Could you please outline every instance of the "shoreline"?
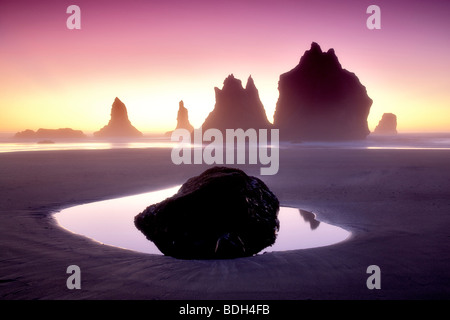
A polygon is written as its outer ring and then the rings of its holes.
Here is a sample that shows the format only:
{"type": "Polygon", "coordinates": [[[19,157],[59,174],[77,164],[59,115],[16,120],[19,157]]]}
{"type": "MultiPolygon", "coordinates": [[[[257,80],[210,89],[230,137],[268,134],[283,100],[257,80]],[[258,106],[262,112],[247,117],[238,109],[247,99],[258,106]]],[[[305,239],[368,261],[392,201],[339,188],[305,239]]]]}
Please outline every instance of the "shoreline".
{"type": "Polygon", "coordinates": [[[108,150],[44,151],[0,154],[3,196],[0,201],[2,225],[0,235],[0,297],[4,300],[55,299],[109,299],[214,300],[367,299],[449,299],[450,270],[450,245],[448,241],[450,221],[450,202],[446,193],[450,188],[450,150],[280,149],[280,170],[275,176],[259,176],[259,165],[236,165],[248,174],[260,177],[278,197],[282,206],[294,206],[313,212],[320,221],[338,226],[351,232],[350,239],[330,246],[273,253],[242,259],[201,261],[176,259],[168,257],[134,252],[99,244],[58,227],[52,213],[69,206],[156,190],[183,182],[207,169],[206,165],[173,165],[170,161],[170,149],[112,149],[108,150]],[[72,264],[80,265],[82,277],[82,290],[68,290],[66,268],[72,264]],[[381,290],[368,290],[366,267],[374,264],[381,266],[381,290]]]}
{"type": "MultiPolygon", "coordinates": [[[[67,151],[126,149],[171,148],[178,144],[168,136],[159,134],[151,134],[140,138],[130,139],[119,138],[103,139],[88,137],[81,139],[56,138],[42,139],[25,139],[10,137],[4,137],[0,131],[0,153],[46,151],[67,151]],[[43,140],[48,140],[53,143],[43,144],[38,143],[43,140]]],[[[450,132],[402,132],[395,135],[371,134],[365,139],[361,140],[328,142],[324,141],[309,141],[297,142],[279,141],[279,148],[322,149],[370,149],[393,150],[450,150],[450,132]]]]}
{"type": "MultiPolygon", "coordinates": [[[[57,225],[71,233],[81,235],[98,243],[115,247],[143,253],[163,255],[156,245],[147,239],[133,224],[134,217],[148,206],[162,201],[167,197],[173,196],[181,186],[180,185],[167,189],[163,189],[152,192],[141,193],[130,196],[98,201],[64,208],[51,214],[57,225]],[[111,217],[107,228],[103,227],[104,222],[111,217]]],[[[279,252],[328,246],[342,242],[350,238],[351,232],[318,220],[315,214],[296,207],[280,206],[278,214],[280,225],[276,241],[271,245],[264,248],[254,255],[260,255],[266,252],[279,252]]]]}

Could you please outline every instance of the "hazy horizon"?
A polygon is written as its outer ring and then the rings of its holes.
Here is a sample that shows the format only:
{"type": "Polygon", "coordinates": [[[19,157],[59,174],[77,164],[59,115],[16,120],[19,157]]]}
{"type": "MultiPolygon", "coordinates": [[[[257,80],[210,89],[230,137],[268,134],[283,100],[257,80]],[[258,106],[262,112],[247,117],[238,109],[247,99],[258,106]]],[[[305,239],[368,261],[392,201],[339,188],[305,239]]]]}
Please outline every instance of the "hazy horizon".
{"type": "Polygon", "coordinates": [[[3,92],[0,98],[0,132],[17,132],[25,130],[72,128],[87,133],[97,131],[108,123],[113,100],[117,96],[125,103],[131,123],[143,133],[161,133],[175,129],[179,100],[184,101],[192,125],[198,129],[215,105],[214,87],[222,88],[224,79],[231,73],[245,84],[250,74],[254,80],[269,121],[273,123],[273,115],[278,97],[278,77],[295,67],[313,40],[325,51],[333,47],[343,68],[355,73],[373,101],[368,120],[369,128],[372,132],[385,112],[398,115],[398,132],[450,132],[450,91],[448,79],[450,64],[447,54],[450,48],[447,38],[449,3],[412,1],[321,1],[305,3],[301,1],[229,1],[225,2],[203,1],[91,1],[81,0],[76,3],[81,8],[81,30],[69,30],[66,26],[68,2],[25,1],[1,1],[0,8],[1,49],[0,54],[0,86],[3,92]],[[381,30],[370,30],[366,27],[367,7],[376,3],[381,9],[381,30]]]}
{"type": "MultiPolygon", "coordinates": [[[[371,136],[385,137],[387,138],[392,137],[394,138],[399,135],[417,135],[450,134],[450,129],[446,130],[432,130],[434,129],[420,131],[416,130],[406,130],[398,131],[397,134],[385,134],[375,133],[373,128],[369,128],[371,132],[369,133],[368,137],[371,136]]],[[[158,137],[165,137],[170,140],[170,136],[167,136],[167,132],[173,130],[174,128],[171,130],[163,131],[146,131],[140,130],[143,134],[142,138],[137,137],[133,138],[121,137],[116,138],[118,140],[138,140],[143,138],[158,137]]],[[[48,129],[53,130],[62,129],[62,127],[55,126],[57,127],[46,128],[40,127],[28,128],[24,128],[16,131],[14,130],[0,130],[0,138],[5,139],[9,138],[13,138],[16,133],[27,130],[37,131],[39,129],[48,129]]],[[[94,132],[98,131],[98,129],[92,130],[83,130],[78,128],[74,128],[70,128],[76,130],[81,130],[87,137],[96,140],[110,140],[115,138],[98,138],[94,136],[94,132]]],[[[59,140],[57,139],[66,140],[76,140],[76,138],[59,138],[55,137],[51,139],[59,140]]],[[[37,138],[21,138],[17,141],[24,140],[40,140],[37,138]]],[[[85,138],[78,138],[79,141],[85,138]]],[[[200,129],[196,127],[195,129],[200,129]]]]}

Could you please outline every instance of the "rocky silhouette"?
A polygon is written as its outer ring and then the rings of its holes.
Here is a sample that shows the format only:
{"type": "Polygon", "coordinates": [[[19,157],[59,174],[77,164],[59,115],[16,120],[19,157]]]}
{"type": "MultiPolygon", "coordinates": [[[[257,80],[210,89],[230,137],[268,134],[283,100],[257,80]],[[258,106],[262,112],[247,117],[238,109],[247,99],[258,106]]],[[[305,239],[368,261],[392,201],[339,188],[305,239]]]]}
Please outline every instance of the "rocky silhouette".
{"type": "Polygon", "coordinates": [[[288,72],[281,75],[279,81],[279,97],[274,115],[274,126],[280,129],[280,137],[284,140],[321,140],[325,141],[342,140],[353,140],[364,139],[370,132],[368,128],[367,119],[372,102],[368,96],[365,88],[355,74],[343,69],[333,49],[323,52],[318,44],[313,42],[310,49],[306,51],[295,68],[288,72]]]}
{"type": "Polygon", "coordinates": [[[397,118],[395,114],[391,113],[384,113],[381,119],[376,127],[374,131],[374,133],[379,134],[386,134],[390,135],[397,134],[397,118]]]}
{"type": "Polygon", "coordinates": [[[45,129],[41,128],[36,131],[31,130],[27,130],[16,133],[14,137],[24,139],[81,139],[88,137],[80,130],[75,130],[70,128],[50,129],[45,129]]]}
{"type": "MultiPolygon", "coordinates": [[[[177,115],[177,124],[176,129],[185,129],[191,132],[194,130],[194,127],[190,124],[188,114],[188,109],[184,107],[184,102],[181,100],[179,103],[179,107],[177,115]]],[[[173,131],[170,131],[166,133],[166,135],[170,135],[173,131]]]]}
{"type": "Polygon", "coordinates": [[[183,259],[222,259],[242,257],[254,255],[275,242],[279,224],[278,218],[279,202],[276,197],[260,179],[246,175],[242,170],[224,167],[214,167],[186,181],[175,195],[157,204],[152,204],[134,218],[135,225],[149,240],[153,241],[163,254],[183,259]]]}
{"type": "Polygon", "coordinates": [[[249,77],[245,88],[243,88],[241,80],[237,79],[231,73],[224,81],[222,89],[215,87],[215,93],[216,103],[214,109],[207,117],[202,126],[203,131],[212,128],[220,129],[224,133],[226,129],[236,129],[241,128],[245,130],[250,128],[257,129],[266,129],[271,128],[271,124],[267,118],[264,107],[259,97],[258,91],[251,76],[249,77]]]}
{"type": "Polygon", "coordinates": [[[100,138],[115,138],[126,137],[130,138],[137,137],[141,137],[142,133],[135,128],[131,123],[128,117],[127,109],[125,105],[122,101],[116,97],[111,109],[111,117],[109,123],[97,132],[94,132],[94,136],[100,138]]]}

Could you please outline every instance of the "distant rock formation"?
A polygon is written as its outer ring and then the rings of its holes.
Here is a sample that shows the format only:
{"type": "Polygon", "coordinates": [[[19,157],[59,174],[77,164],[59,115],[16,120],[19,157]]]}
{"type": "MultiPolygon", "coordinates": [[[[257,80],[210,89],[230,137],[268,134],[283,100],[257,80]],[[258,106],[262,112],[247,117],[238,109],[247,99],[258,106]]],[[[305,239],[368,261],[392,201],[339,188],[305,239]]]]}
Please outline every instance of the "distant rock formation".
{"type": "Polygon", "coordinates": [[[191,132],[194,130],[194,127],[190,124],[188,116],[188,112],[187,108],[184,107],[184,102],[181,100],[179,103],[179,108],[177,116],[177,125],[176,129],[186,129],[191,132]]]}
{"type": "MultiPolygon", "coordinates": [[[[179,103],[179,107],[177,117],[177,125],[175,130],[178,129],[185,129],[191,132],[194,130],[194,127],[190,124],[188,116],[188,109],[184,107],[184,102],[181,100],[179,103]]],[[[174,131],[168,131],[170,132],[166,132],[166,135],[172,135],[170,134],[174,131]]]]}
{"type": "Polygon", "coordinates": [[[202,126],[203,131],[212,128],[218,129],[224,133],[226,129],[234,129],[241,128],[245,130],[252,128],[257,129],[267,129],[273,127],[267,118],[264,107],[259,97],[258,91],[251,76],[248,79],[245,89],[242,86],[241,80],[236,79],[231,73],[224,81],[222,91],[215,86],[215,93],[216,103],[214,109],[207,117],[202,126]]]}
{"type": "Polygon", "coordinates": [[[343,140],[353,140],[364,139],[370,132],[368,128],[367,118],[372,104],[372,100],[368,96],[365,88],[355,74],[343,69],[333,49],[323,52],[318,44],[313,42],[310,49],[306,51],[295,68],[288,72],[281,75],[279,81],[279,97],[274,115],[274,126],[280,129],[280,139],[285,140],[320,140],[324,141],[343,140]]]}
{"type": "Polygon", "coordinates": [[[214,167],[186,181],[175,195],[157,204],[152,204],[134,218],[135,225],[149,240],[153,241],[163,254],[183,259],[224,259],[251,256],[274,243],[279,226],[278,218],[279,202],[276,197],[260,179],[246,175],[242,170],[223,167],[214,167]]]}
{"type": "Polygon", "coordinates": [[[133,126],[128,118],[127,110],[125,104],[116,97],[111,109],[111,117],[109,123],[97,132],[94,132],[94,136],[100,138],[115,138],[126,137],[130,138],[135,137],[140,137],[144,135],[133,126]]]}
{"type": "Polygon", "coordinates": [[[391,113],[384,113],[381,119],[376,127],[374,131],[374,133],[379,134],[386,134],[390,135],[397,134],[397,118],[395,114],[391,113]]]}
{"type": "Polygon", "coordinates": [[[45,129],[41,128],[36,131],[31,130],[27,130],[16,133],[14,137],[22,139],[77,139],[88,138],[81,130],[74,130],[70,128],[50,129],[45,129]]]}

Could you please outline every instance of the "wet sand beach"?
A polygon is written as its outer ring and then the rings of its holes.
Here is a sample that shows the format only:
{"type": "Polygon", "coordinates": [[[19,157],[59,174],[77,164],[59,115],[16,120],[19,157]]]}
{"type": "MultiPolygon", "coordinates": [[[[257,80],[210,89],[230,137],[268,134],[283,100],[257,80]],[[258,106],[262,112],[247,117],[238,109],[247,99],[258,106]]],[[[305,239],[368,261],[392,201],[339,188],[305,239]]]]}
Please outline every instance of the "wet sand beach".
{"type": "MultiPolygon", "coordinates": [[[[339,226],[353,233],[349,240],[329,247],[269,253],[242,259],[206,261],[179,260],[169,257],[134,252],[100,244],[60,228],[52,217],[53,213],[69,206],[156,190],[180,184],[209,168],[205,165],[173,165],[170,159],[170,149],[145,149],[84,150],[17,152],[0,154],[0,300],[57,299],[219,299],[282,300],[303,299],[450,299],[450,150],[383,150],[316,148],[281,148],[280,153],[280,170],[274,176],[259,176],[278,197],[282,205],[298,207],[315,213],[319,220],[339,226]],[[78,265],[81,270],[81,290],[69,290],[66,286],[68,265],[78,265]],[[381,269],[381,289],[368,290],[366,268],[375,264],[381,269]]],[[[260,165],[230,165],[244,169],[248,175],[259,175],[260,165]]]]}

